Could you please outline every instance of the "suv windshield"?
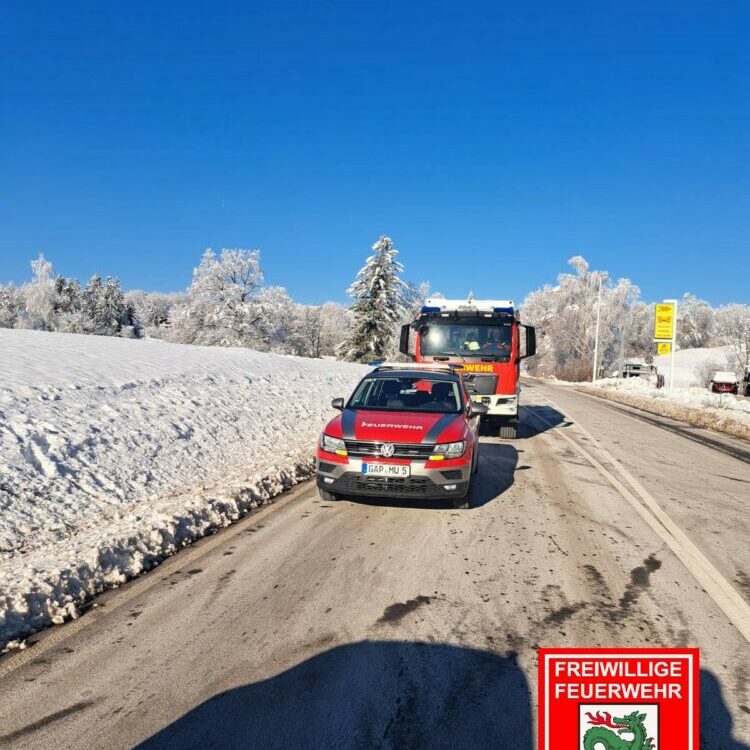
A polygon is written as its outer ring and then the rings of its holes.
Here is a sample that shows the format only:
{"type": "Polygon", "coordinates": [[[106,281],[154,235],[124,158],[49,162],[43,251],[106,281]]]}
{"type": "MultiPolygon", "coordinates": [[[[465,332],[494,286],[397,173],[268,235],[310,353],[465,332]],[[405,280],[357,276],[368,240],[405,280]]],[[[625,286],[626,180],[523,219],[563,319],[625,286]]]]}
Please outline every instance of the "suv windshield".
{"type": "Polygon", "coordinates": [[[421,354],[426,356],[457,355],[461,357],[487,357],[500,362],[510,362],[512,338],[512,323],[490,318],[469,317],[458,319],[433,319],[421,330],[420,343],[421,354]]]}
{"type": "Polygon", "coordinates": [[[412,411],[442,413],[459,413],[461,403],[458,382],[432,379],[428,376],[420,377],[393,377],[366,378],[359,384],[347,407],[354,409],[367,409],[389,411],[412,411]]]}

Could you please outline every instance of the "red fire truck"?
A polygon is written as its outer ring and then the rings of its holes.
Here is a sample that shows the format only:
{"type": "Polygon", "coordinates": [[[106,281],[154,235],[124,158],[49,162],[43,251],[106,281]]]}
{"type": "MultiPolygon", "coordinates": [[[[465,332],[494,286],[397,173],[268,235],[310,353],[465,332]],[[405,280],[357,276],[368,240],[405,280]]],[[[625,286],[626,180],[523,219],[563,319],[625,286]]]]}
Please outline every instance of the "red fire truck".
{"type": "Polygon", "coordinates": [[[439,298],[428,298],[415,322],[402,326],[399,351],[420,363],[441,362],[461,365],[467,389],[474,400],[485,405],[489,411],[483,420],[497,426],[501,438],[515,438],[517,434],[521,360],[536,353],[536,337],[534,327],[521,325],[518,311],[511,300],[475,300],[470,297],[465,300],[451,300],[439,298]]]}

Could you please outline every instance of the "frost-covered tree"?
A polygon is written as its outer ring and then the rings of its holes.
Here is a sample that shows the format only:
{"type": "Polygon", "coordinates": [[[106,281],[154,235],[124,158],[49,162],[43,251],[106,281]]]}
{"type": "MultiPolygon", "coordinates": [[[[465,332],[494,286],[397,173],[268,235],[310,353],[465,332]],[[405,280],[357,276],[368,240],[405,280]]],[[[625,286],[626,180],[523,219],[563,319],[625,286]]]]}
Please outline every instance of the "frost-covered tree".
{"type": "Polygon", "coordinates": [[[290,352],[299,356],[318,358],[322,356],[322,316],[321,307],[308,305],[295,305],[291,329],[286,340],[287,346],[290,352]]]}
{"type": "Polygon", "coordinates": [[[418,286],[410,282],[405,282],[402,301],[403,305],[403,310],[401,318],[394,328],[390,345],[390,351],[393,352],[393,358],[397,360],[403,360],[408,358],[399,353],[399,348],[401,328],[404,324],[413,323],[420,313],[426,297],[442,297],[441,293],[431,293],[429,282],[421,282],[418,286]]]}
{"type": "Polygon", "coordinates": [[[730,362],[738,375],[742,375],[745,369],[750,363],[750,306],[742,304],[730,304],[718,308],[715,313],[714,324],[714,340],[716,344],[729,347],[730,362]]]}
{"type": "Polygon", "coordinates": [[[126,303],[119,279],[108,276],[103,282],[99,275],[93,275],[81,293],[81,311],[83,332],[96,335],[114,336],[119,335],[134,336],[138,335],[138,328],[133,308],[126,303]]]}
{"type": "Polygon", "coordinates": [[[146,292],[141,290],[131,290],[125,294],[126,303],[132,306],[136,318],[146,337],[153,338],[161,338],[165,329],[170,328],[174,308],[187,302],[187,295],[183,293],[146,292]]]}
{"type": "Polygon", "coordinates": [[[79,311],[81,308],[81,291],[80,284],[77,279],[59,276],[55,279],[54,288],[55,286],[54,309],[56,313],[70,313],[79,311]]]}
{"type": "Polygon", "coordinates": [[[260,265],[260,254],[258,250],[224,249],[218,257],[210,247],[204,254],[198,267],[193,270],[193,282],[188,290],[187,306],[175,312],[174,337],[185,343],[190,343],[225,346],[248,346],[257,338],[260,313],[254,302],[263,285],[263,271],[260,265]]]}
{"type": "Polygon", "coordinates": [[[88,332],[82,307],[82,293],[80,285],[77,279],[58,276],[55,281],[55,297],[54,304],[56,319],[56,330],[64,332],[83,333],[88,332]]]}
{"type": "Polygon", "coordinates": [[[702,300],[691,294],[684,294],[678,305],[677,345],[680,349],[689,348],[709,347],[713,329],[715,311],[707,301],[702,300]]]}
{"type": "Polygon", "coordinates": [[[41,254],[31,262],[33,277],[32,282],[23,286],[23,294],[25,301],[25,311],[17,323],[22,327],[50,331],[55,330],[55,284],[52,264],[41,254]]]}
{"type": "Polygon", "coordinates": [[[290,341],[293,336],[296,322],[295,317],[295,306],[285,288],[278,286],[267,286],[260,289],[253,303],[253,308],[255,319],[256,340],[252,345],[259,349],[273,351],[279,353],[289,353],[294,351],[290,341]]]}
{"type": "Polygon", "coordinates": [[[334,356],[341,345],[349,336],[353,323],[353,316],[350,310],[343,305],[333,302],[326,302],[320,308],[321,340],[321,356],[334,356]]]}
{"type": "Polygon", "coordinates": [[[15,285],[11,283],[6,286],[0,285],[0,327],[9,328],[15,328],[20,317],[23,313],[25,305],[22,293],[15,285]]]}
{"type": "Polygon", "coordinates": [[[583,256],[575,256],[568,261],[576,273],[561,273],[556,286],[546,286],[529,294],[522,305],[525,322],[537,326],[538,355],[528,361],[529,370],[540,374],[553,375],[566,380],[583,380],[591,378],[595,340],[599,286],[601,281],[601,305],[598,371],[604,375],[624,357],[640,354],[646,344],[642,340],[645,311],[638,307],[639,288],[626,279],[612,281],[606,272],[592,271],[583,256]]]}
{"type": "Polygon", "coordinates": [[[351,333],[339,349],[339,357],[345,360],[365,362],[370,360],[387,358],[393,351],[394,332],[404,314],[404,284],[399,275],[403,270],[403,266],[397,259],[398,252],[389,237],[382,235],[372,247],[373,254],[367,258],[365,265],[359,272],[347,292],[354,300],[352,307],[354,322],[351,333]]]}

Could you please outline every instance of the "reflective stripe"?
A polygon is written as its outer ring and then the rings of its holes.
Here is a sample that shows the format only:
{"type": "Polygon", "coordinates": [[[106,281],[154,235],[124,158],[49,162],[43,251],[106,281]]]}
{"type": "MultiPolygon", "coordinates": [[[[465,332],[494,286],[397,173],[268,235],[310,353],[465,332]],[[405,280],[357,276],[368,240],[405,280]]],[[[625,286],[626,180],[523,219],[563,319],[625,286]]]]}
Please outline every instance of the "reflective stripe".
{"type": "Polygon", "coordinates": [[[424,436],[422,440],[423,443],[436,443],[441,433],[455,420],[458,415],[454,414],[448,414],[440,418],[424,436]]]}
{"type": "Polygon", "coordinates": [[[347,409],[343,411],[341,423],[342,427],[343,440],[355,440],[355,434],[356,412],[347,409]]]}

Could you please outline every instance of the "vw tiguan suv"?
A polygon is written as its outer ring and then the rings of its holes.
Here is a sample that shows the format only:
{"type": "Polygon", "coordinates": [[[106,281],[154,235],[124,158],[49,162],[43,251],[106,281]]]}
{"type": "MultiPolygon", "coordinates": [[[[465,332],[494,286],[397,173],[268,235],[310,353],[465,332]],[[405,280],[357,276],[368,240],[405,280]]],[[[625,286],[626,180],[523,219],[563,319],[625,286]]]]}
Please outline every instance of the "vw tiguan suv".
{"type": "Polygon", "coordinates": [[[347,402],[340,398],[333,401],[332,406],[342,412],[328,423],[320,437],[317,454],[317,485],[324,500],[335,500],[342,496],[380,496],[432,500],[447,499],[456,507],[468,507],[473,473],[477,470],[479,418],[488,408],[470,399],[458,370],[451,366],[403,364],[386,364],[377,368],[362,379],[347,402]]]}

